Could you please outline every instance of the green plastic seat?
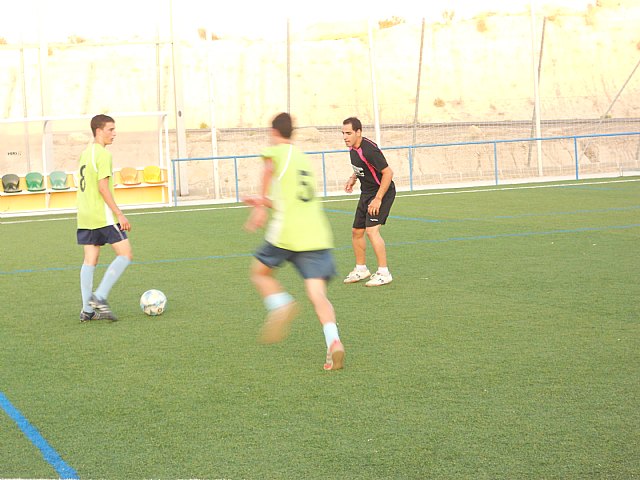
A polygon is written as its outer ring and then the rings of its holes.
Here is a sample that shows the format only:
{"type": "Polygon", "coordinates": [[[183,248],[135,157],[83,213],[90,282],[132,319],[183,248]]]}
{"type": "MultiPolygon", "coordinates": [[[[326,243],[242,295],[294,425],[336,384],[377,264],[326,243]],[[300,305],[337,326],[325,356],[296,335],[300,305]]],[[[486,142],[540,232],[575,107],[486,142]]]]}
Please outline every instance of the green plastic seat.
{"type": "Polygon", "coordinates": [[[37,172],[29,172],[25,177],[26,186],[28,191],[33,192],[40,192],[45,190],[46,188],[44,184],[44,177],[41,173],[37,172]]]}
{"type": "Polygon", "coordinates": [[[70,188],[67,181],[67,173],[63,171],[54,171],[49,174],[49,178],[52,190],[66,190],[70,188]]]}
{"type": "Polygon", "coordinates": [[[6,174],[2,176],[2,181],[3,189],[5,193],[17,193],[21,192],[20,185],[20,177],[15,174],[6,174]]]}

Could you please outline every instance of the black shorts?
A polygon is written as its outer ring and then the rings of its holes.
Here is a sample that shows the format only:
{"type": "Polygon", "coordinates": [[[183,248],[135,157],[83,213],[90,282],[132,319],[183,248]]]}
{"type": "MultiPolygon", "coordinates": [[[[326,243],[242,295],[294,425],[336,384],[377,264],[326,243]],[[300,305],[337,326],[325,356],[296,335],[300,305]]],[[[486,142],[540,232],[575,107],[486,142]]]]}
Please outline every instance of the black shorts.
{"type": "Polygon", "coordinates": [[[120,225],[116,224],[95,229],[77,229],[77,243],[80,245],[91,245],[102,246],[106,244],[115,244],[128,238],[126,232],[120,229],[120,225]]]}
{"type": "Polygon", "coordinates": [[[361,193],[359,201],[356,210],[353,224],[353,228],[362,229],[379,225],[384,225],[388,217],[396,195],[395,186],[391,186],[383,197],[378,214],[373,216],[368,214],[368,207],[371,202],[376,196],[376,192],[372,193],[361,193]]]}

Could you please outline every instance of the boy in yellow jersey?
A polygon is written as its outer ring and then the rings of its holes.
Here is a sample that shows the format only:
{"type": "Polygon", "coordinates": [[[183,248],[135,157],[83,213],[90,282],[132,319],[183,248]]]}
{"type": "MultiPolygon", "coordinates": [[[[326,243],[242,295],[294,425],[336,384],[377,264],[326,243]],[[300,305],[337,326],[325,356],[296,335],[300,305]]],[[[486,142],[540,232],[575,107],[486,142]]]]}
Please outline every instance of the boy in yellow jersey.
{"type": "Polygon", "coordinates": [[[285,261],[292,263],[304,280],[305,289],[323,329],[327,350],[324,370],[337,370],[343,368],[345,352],[339,337],[334,309],[327,296],[327,283],[336,273],[335,265],[331,251],[333,247],[333,236],[329,222],[315,194],[316,181],[311,164],[307,156],[291,143],[293,128],[291,116],[286,113],[281,113],[272,120],[271,137],[272,145],[263,150],[264,169],[262,180],[262,195],[244,199],[245,203],[253,208],[244,228],[252,232],[265,225],[269,215],[267,209],[272,208],[272,216],[266,227],[265,242],[256,252],[251,268],[251,280],[262,297],[268,314],[259,339],[264,343],[276,343],[286,338],[291,323],[298,311],[298,305],[291,295],[286,292],[274,276],[275,269],[283,265],[285,261]]]}
{"type": "Polygon", "coordinates": [[[106,300],[110,290],[131,262],[132,258],[132,248],[126,233],[132,226],[114,201],[112,155],[104,148],[112,143],[116,135],[114,119],[106,115],[97,115],[90,120],[94,140],[82,154],[79,161],[77,201],[77,242],[84,248],[84,259],[80,275],[83,306],[80,315],[81,322],[100,319],[117,320],[106,300]],[[93,292],[93,282],[94,272],[99,259],[101,247],[106,244],[111,244],[116,256],[107,269],[98,288],[93,292]]]}

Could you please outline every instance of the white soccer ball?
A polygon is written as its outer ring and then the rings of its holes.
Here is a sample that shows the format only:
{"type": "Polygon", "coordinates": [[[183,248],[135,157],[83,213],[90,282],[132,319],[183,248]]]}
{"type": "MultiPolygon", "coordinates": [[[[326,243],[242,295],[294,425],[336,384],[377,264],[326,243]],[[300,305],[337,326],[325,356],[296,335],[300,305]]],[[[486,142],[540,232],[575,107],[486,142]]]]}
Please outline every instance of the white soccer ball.
{"type": "Polygon", "coordinates": [[[165,295],[162,291],[156,289],[152,289],[143,293],[140,299],[140,307],[144,313],[150,316],[157,316],[162,314],[166,308],[167,299],[165,295]]]}

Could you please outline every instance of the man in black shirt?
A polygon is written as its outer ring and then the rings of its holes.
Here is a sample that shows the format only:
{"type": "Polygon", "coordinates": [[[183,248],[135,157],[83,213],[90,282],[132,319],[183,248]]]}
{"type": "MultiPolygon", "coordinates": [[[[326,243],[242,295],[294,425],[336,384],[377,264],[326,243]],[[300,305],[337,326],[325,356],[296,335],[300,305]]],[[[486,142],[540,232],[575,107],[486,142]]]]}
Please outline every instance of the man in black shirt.
{"type": "Polygon", "coordinates": [[[396,191],[393,181],[393,173],[379,147],[372,141],[362,135],[362,125],[359,119],[351,117],[343,121],[342,133],[345,143],[350,149],[350,158],[354,173],[345,184],[345,192],[351,193],[357,178],[360,182],[361,190],[360,198],[356,209],[352,231],[352,242],[356,263],[354,270],[344,279],[344,283],[354,283],[371,277],[365,286],[380,286],[392,282],[392,276],[388,269],[385,243],[380,233],[380,227],[385,224],[395,198],[396,191]],[[376,273],[371,275],[366,265],[366,244],[365,231],[377,258],[378,266],[376,273]]]}

